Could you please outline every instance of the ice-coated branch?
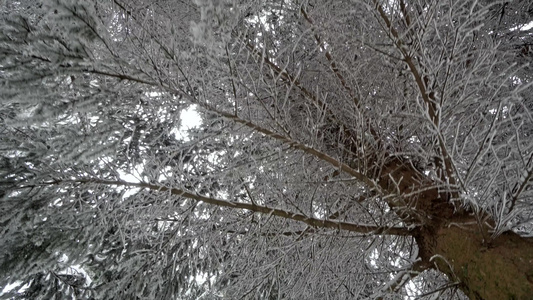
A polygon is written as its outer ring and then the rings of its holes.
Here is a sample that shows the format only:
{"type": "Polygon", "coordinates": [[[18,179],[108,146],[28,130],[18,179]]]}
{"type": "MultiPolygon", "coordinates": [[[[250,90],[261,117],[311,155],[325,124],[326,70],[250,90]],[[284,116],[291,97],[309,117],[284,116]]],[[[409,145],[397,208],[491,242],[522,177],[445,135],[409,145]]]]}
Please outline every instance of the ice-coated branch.
{"type": "Polygon", "coordinates": [[[301,150],[319,159],[328,163],[346,173],[354,177],[369,187],[381,192],[381,189],[377,183],[362,173],[352,168],[346,164],[310,146],[300,143],[282,135],[281,135],[248,120],[243,119],[233,114],[219,110],[206,103],[199,101],[194,97],[180,91],[167,86],[126,75],[96,70],[91,70],[93,73],[116,78],[123,80],[128,80],[139,83],[158,87],[162,88],[174,94],[181,94],[191,102],[200,106],[207,110],[215,113],[221,116],[231,120],[236,123],[244,125],[254,130],[290,146],[295,149],[301,150]]]}
{"type": "MultiPolygon", "coordinates": [[[[394,26],[381,5],[378,0],[374,0],[374,6],[390,33],[390,36],[393,43],[403,56],[403,60],[407,65],[410,72],[413,76],[423,101],[427,108],[427,113],[432,124],[438,134],[438,142],[444,164],[444,171],[450,184],[454,185],[457,183],[456,178],[456,170],[457,170],[447,149],[444,140],[440,134],[440,122],[441,118],[440,113],[440,106],[434,100],[427,89],[425,80],[415,64],[413,58],[412,54],[408,52],[408,47],[405,42],[401,39],[400,35],[394,26]]],[[[408,16],[405,16],[407,21],[408,16]]]]}
{"type": "Polygon", "coordinates": [[[273,208],[257,204],[223,200],[204,196],[178,188],[174,188],[143,182],[137,183],[118,180],[108,180],[93,178],[58,181],[44,182],[43,185],[47,185],[66,184],[70,183],[77,184],[91,184],[112,185],[124,187],[132,187],[146,189],[162,193],[168,192],[172,195],[210,204],[221,207],[225,207],[233,209],[242,209],[267,215],[271,215],[304,223],[312,227],[319,228],[327,228],[355,232],[364,234],[381,235],[389,235],[408,236],[413,235],[416,229],[403,227],[386,227],[329,220],[310,217],[300,213],[295,213],[281,209],[273,208]]]}
{"type": "Polygon", "coordinates": [[[427,267],[422,264],[420,260],[414,262],[410,268],[400,271],[388,282],[383,285],[380,289],[375,292],[369,297],[372,299],[377,299],[381,300],[386,299],[386,294],[389,293],[393,294],[399,290],[404,286],[411,280],[416,277],[427,268],[427,267]]]}
{"type": "Polygon", "coordinates": [[[312,29],[314,37],[317,43],[321,49],[325,54],[326,58],[330,64],[331,69],[340,82],[342,86],[348,93],[353,100],[356,107],[359,107],[360,103],[359,99],[355,96],[352,89],[348,84],[347,80],[341,73],[338,66],[330,52],[330,51],[325,48],[324,42],[314,28],[315,24],[313,20],[308,14],[302,5],[300,12],[304,17],[307,22],[313,27],[312,29]]]}

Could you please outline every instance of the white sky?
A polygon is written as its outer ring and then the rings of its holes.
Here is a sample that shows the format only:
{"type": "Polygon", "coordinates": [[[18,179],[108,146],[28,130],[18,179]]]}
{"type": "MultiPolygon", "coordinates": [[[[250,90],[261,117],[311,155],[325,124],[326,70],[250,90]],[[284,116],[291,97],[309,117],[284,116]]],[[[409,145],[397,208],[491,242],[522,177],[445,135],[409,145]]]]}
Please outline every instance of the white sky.
{"type": "Polygon", "coordinates": [[[172,133],[174,133],[177,139],[184,140],[188,140],[187,130],[192,128],[199,127],[202,123],[201,118],[197,111],[197,105],[191,105],[186,110],[182,111],[180,116],[181,120],[181,125],[177,130],[173,130],[172,133]]]}
{"type": "MultiPolygon", "coordinates": [[[[187,109],[182,111],[180,115],[181,121],[180,127],[171,131],[175,136],[179,140],[189,140],[187,130],[192,128],[199,127],[202,123],[201,118],[196,109],[197,109],[196,105],[190,105],[187,109]]],[[[128,182],[135,182],[137,183],[141,181],[140,176],[142,169],[142,165],[140,165],[134,170],[135,174],[131,174],[118,170],[121,179],[128,182]]],[[[140,189],[136,188],[128,190],[123,197],[127,197],[135,193],[140,189]]]]}

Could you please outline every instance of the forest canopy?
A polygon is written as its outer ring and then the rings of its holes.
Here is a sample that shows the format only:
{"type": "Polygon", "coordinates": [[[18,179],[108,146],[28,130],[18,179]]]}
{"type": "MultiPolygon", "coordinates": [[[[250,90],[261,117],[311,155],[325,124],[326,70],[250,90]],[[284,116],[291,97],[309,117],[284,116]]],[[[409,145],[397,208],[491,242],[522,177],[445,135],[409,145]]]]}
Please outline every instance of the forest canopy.
{"type": "Polygon", "coordinates": [[[417,0],[197,0],[9,1],[0,1],[0,270],[0,299],[530,299],[533,294],[533,86],[533,5],[531,1],[417,0]],[[196,113],[197,125],[188,122],[191,112],[196,113]]]}

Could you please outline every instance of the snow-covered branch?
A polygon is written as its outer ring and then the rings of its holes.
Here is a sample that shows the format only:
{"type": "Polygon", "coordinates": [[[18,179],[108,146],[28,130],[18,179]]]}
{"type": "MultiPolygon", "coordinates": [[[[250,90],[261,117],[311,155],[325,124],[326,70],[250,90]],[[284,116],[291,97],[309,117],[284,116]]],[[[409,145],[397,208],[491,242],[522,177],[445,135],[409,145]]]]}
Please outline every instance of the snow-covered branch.
{"type": "Polygon", "coordinates": [[[45,185],[52,185],[66,183],[70,183],[110,185],[125,187],[134,187],[146,189],[157,192],[162,194],[167,193],[171,195],[190,199],[222,207],[233,209],[241,209],[263,214],[270,215],[301,222],[315,228],[325,228],[355,232],[363,234],[408,236],[413,235],[416,228],[394,227],[395,226],[387,227],[349,223],[340,221],[324,219],[319,219],[301,214],[275,208],[249,203],[223,200],[204,196],[177,188],[174,188],[142,182],[139,183],[115,180],[92,179],[81,179],[47,182],[41,183],[45,185]]]}

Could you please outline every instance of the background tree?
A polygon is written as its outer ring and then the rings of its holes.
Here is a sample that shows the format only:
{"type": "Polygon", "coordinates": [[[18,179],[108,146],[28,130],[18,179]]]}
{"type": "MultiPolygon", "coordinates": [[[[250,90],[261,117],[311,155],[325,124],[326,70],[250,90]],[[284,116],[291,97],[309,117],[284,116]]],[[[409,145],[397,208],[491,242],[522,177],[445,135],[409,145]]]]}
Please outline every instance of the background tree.
{"type": "Polygon", "coordinates": [[[42,4],[31,1],[3,2],[0,28],[1,128],[1,286],[13,285],[1,295],[6,298],[240,299],[340,299],[417,297],[421,298],[528,299],[533,295],[532,193],[530,184],[533,174],[531,55],[530,1],[208,1],[79,1],[56,0],[42,4]],[[201,116],[203,125],[183,133],[182,111],[195,108],[201,116]]]}

